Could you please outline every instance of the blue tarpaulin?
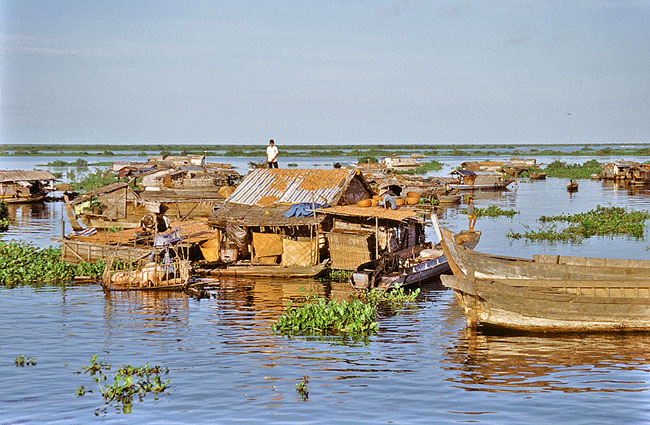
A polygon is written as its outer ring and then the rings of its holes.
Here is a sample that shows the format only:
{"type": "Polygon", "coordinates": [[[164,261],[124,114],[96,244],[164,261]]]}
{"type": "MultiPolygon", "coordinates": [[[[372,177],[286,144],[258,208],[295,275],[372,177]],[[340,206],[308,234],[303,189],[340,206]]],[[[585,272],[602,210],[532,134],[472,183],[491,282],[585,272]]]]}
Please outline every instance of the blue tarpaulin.
{"type": "Polygon", "coordinates": [[[294,217],[311,217],[314,215],[313,211],[314,209],[325,208],[329,207],[329,204],[323,204],[315,203],[316,204],[309,203],[299,203],[297,204],[293,204],[285,214],[282,215],[286,218],[294,217]]]}

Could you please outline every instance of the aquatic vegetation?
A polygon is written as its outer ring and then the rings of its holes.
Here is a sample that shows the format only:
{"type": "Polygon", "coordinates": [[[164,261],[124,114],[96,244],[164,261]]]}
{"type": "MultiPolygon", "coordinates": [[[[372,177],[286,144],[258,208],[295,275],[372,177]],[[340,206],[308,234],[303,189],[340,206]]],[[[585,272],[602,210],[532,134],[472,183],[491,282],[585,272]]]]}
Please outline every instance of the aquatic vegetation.
{"type": "Polygon", "coordinates": [[[399,285],[396,285],[393,289],[385,291],[383,290],[372,289],[359,292],[353,295],[372,305],[378,305],[382,303],[395,305],[415,302],[420,292],[419,288],[409,292],[399,285]]]}
{"type": "MultiPolygon", "coordinates": [[[[85,395],[86,394],[86,390],[84,386],[85,385],[80,385],[75,391],[77,396],[80,397],[85,395]]],[[[87,391],[90,392],[92,392],[92,390],[87,391]]]]}
{"type": "MultiPolygon", "coordinates": [[[[101,393],[107,404],[114,401],[122,404],[125,413],[130,413],[133,399],[137,395],[141,402],[146,393],[162,393],[167,389],[171,382],[170,380],[163,381],[161,375],[168,374],[169,370],[160,366],[149,366],[148,362],[143,366],[122,365],[116,370],[112,385],[100,386],[101,393]]],[[[100,383],[101,379],[106,380],[106,376],[103,372],[111,369],[111,365],[97,360],[97,355],[93,355],[91,359],[91,364],[83,367],[85,373],[92,375],[99,374],[92,379],[97,383],[100,383]]],[[[82,384],[76,391],[77,396],[82,396],[87,392],[82,384]]]]}
{"type": "Polygon", "coordinates": [[[425,174],[430,171],[437,171],[443,168],[444,164],[436,160],[432,160],[422,164],[415,168],[410,170],[399,170],[394,172],[397,174],[402,174],[421,175],[425,174]]]}
{"type": "Polygon", "coordinates": [[[0,219],[0,232],[2,232],[7,231],[12,221],[9,219],[0,219]]]}
{"type": "Polygon", "coordinates": [[[377,163],[378,163],[378,161],[377,157],[369,155],[362,155],[364,156],[360,156],[357,158],[358,164],[377,163]]]}
{"type": "Polygon", "coordinates": [[[303,401],[307,399],[308,399],[309,395],[306,384],[309,383],[309,377],[307,376],[303,376],[303,378],[300,382],[296,384],[296,390],[300,395],[303,401]]]}
{"type": "Polygon", "coordinates": [[[347,270],[333,269],[328,267],[325,271],[322,277],[319,278],[320,281],[327,282],[348,282],[350,278],[352,272],[347,270]]]}
{"type": "Polygon", "coordinates": [[[602,169],[600,164],[597,160],[593,159],[581,164],[569,164],[565,162],[557,160],[550,163],[542,171],[546,172],[548,177],[553,177],[575,179],[589,179],[592,174],[600,174],[602,169]]]}
{"type": "MultiPolygon", "coordinates": [[[[86,175],[81,181],[72,183],[74,190],[81,191],[90,191],[107,185],[115,182],[124,181],[119,179],[113,172],[109,171],[105,171],[98,169],[93,172],[86,175]]],[[[71,179],[75,178],[73,176],[71,179]]]]}
{"type": "MultiPolygon", "coordinates": [[[[475,208],[475,213],[477,218],[486,217],[494,217],[505,216],[511,218],[515,215],[520,213],[520,212],[512,209],[508,210],[504,210],[494,205],[487,208],[475,208]]],[[[462,210],[462,214],[467,214],[468,210],[466,209],[462,210]]]]}
{"type": "Polygon", "coordinates": [[[35,366],[36,364],[36,359],[32,357],[25,358],[25,355],[21,355],[15,359],[15,365],[19,367],[31,366],[35,366]]]}
{"type": "Polygon", "coordinates": [[[573,242],[596,235],[602,236],[609,235],[626,235],[641,239],[645,234],[646,220],[650,219],[650,212],[645,210],[639,211],[633,211],[620,207],[603,207],[599,205],[595,208],[586,212],[571,215],[563,214],[556,216],[541,216],[538,220],[543,223],[567,222],[571,225],[558,231],[555,225],[537,230],[528,230],[523,234],[510,231],[507,236],[514,239],[524,238],[532,240],[567,241],[573,242]]]}
{"type": "Polygon", "coordinates": [[[0,200],[0,219],[4,219],[8,218],[9,214],[8,207],[6,203],[0,200]]]}
{"type": "Polygon", "coordinates": [[[289,335],[296,334],[347,334],[362,335],[374,332],[377,326],[376,319],[376,305],[367,304],[358,299],[350,301],[344,300],[339,301],[320,298],[315,295],[308,295],[303,305],[295,305],[289,301],[286,313],[278,318],[276,323],[272,325],[273,330],[289,335]]]}
{"type": "Polygon", "coordinates": [[[72,161],[55,160],[50,162],[46,164],[38,164],[42,166],[61,167],[69,167],[69,166],[81,168],[87,167],[89,165],[87,160],[86,160],[79,158],[78,160],[72,161]]]}
{"type": "Polygon", "coordinates": [[[26,243],[8,242],[10,243],[0,242],[0,284],[9,287],[26,283],[63,283],[71,281],[74,277],[81,275],[100,278],[105,267],[104,262],[71,264],[61,261],[61,247],[36,248],[26,243]]]}

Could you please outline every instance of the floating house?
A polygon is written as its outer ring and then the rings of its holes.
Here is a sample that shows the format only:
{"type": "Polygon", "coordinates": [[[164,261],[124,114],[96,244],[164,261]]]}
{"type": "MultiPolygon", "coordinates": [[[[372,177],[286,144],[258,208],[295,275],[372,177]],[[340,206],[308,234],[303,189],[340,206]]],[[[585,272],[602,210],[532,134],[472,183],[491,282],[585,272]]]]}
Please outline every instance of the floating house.
{"type": "Polygon", "coordinates": [[[392,170],[410,170],[416,168],[423,164],[412,157],[405,157],[389,156],[391,157],[386,157],[381,160],[380,164],[387,169],[392,170]]]}
{"type": "Polygon", "coordinates": [[[49,190],[53,190],[53,182],[56,178],[48,171],[43,171],[37,170],[33,171],[15,170],[0,170],[0,200],[9,203],[28,203],[42,201],[45,197],[49,190]]]}
{"type": "Polygon", "coordinates": [[[621,161],[607,163],[602,165],[602,179],[624,181],[636,184],[645,184],[650,183],[650,166],[631,161],[627,162],[621,161]]]}
{"type": "MultiPolygon", "coordinates": [[[[360,200],[369,199],[373,193],[361,173],[354,169],[257,169],[249,174],[224,203],[208,220],[209,224],[222,232],[223,237],[220,242],[221,260],[227,262],[244,261],[249,264],[308,267],[317,265],[329,257],[325,234],[332,230],[332,220],[327,220],[328,216],[314,211],[325,206],[354,205],[360,200]]],[[[240,275],[245,271],[240,269],[240,275]]]]}
{"type": "Polygon", "coordinates": [[[450,183],[446,185],[449,189],[466,190],[504,190],[513,180],[504,180],[503,175],[495,172],[476,172],[464,169],[461,170],[453,170],[450,174],[458,180],[454,183],[450,183]]]}

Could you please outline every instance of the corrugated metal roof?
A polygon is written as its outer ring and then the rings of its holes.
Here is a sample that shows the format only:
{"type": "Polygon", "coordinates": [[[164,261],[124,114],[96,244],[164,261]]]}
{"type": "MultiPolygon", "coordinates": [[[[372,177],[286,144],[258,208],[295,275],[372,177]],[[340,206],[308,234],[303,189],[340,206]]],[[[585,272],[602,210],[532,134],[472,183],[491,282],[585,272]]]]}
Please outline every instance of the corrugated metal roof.
{"type": "Polygon", "coordinates": [[[342,191],[356,174],[356,170],[344,169],[257,169],[250,173],[227,200],[228,203],[234,203],[248,205],[268,206],[280,204],[293,204],[306,202],[329,203],[335,203],[340,196],[342,191]]]}
{"type": "Polygon", "coordinates": [[[19,170],[0,170],[0,182],[27,181],[43,181],[56,180],[53,174],[48,171],[38,170],[31,171],[19,170]]]}

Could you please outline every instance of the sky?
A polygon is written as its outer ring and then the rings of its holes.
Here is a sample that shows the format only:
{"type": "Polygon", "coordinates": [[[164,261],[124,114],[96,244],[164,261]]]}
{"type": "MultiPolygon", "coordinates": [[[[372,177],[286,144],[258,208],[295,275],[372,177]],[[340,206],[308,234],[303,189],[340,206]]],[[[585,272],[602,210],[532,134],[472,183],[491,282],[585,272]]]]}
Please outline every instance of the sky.
{"type": "Polygon", "coordinates": [[[650,0],[438,1],[419,0],[265,1],[0,0],[0,143],[129,144],[266,144],[271,137],[279,144],[433,144],[650,143],[650,0]]]}

